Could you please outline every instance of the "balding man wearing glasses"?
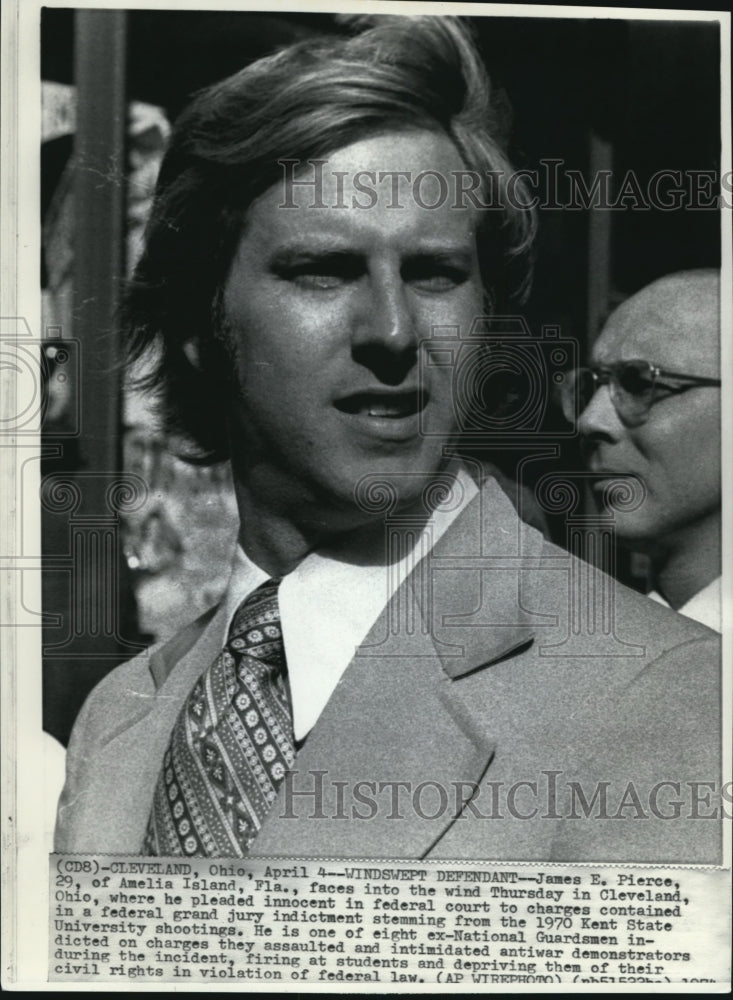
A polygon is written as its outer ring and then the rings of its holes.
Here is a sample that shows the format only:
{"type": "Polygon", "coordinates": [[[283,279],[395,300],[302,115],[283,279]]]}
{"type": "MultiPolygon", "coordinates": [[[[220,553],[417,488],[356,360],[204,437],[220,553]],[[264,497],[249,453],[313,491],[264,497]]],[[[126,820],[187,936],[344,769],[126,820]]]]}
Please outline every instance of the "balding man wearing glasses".
{"type": "Polygon", "coordinates": [[[593,474],[593,498],[602,509],[610,479],[634,476],[643,487],[644,501],[634,510],[614,510],[617,537],[629,548],[649,555],[653,587],[650,596],[720,632],[721,586],[720,574],[721,502],[719,315],[720,276],[716,270],[698,270],[667,276],[646,287],[614,311],[593,348],[592,367],[575,370],[562,399],[567,415],[580,412],[579,425],[585,461],[593,474]]]}

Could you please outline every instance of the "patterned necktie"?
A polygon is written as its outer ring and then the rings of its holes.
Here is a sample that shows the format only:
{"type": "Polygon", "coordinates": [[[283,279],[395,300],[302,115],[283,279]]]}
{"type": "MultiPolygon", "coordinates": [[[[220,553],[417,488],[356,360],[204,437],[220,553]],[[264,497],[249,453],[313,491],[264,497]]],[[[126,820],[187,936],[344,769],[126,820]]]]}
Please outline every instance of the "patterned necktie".
{"type": "Polygon", "coordinates": [[[147,855],[174,856],[244,857],[259,830],[288,768],[294,764],[295,752],[291,710],[284,678],[285,662],[277,599],[277,582],[270,580],[258,587],[237,609],[223,651],[199,679],[187,698],[174,727],[157,784],[142,852],[147,855]]]}

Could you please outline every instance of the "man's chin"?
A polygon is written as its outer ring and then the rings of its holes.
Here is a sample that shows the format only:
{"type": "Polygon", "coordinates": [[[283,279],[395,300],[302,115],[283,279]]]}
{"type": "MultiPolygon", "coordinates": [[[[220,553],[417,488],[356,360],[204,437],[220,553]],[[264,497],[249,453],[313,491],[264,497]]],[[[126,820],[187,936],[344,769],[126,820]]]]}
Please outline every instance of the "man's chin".
{"type": "Polygon", "coordinates": [[[649,524],[629,517],[619,516],[617,512],[612,522],[614,535],[618,544],[624,549],[643,554],[652,554],[658,543],[657,534],[649,524]]]}
{"type": "Polygon", "coordinates": [[[338,484],[332,482],[318,490],[318,498],[315,505],[320,526],[325,532],[338,533],[381,521],[391,516],[420,518],[429,516],[437,503],[450,492],[451,476],[440,468],[426,471],[380,463],[354,470],[353,479],[341,476],[338,484]]]}
{"type": "Polygon", "coordinates": [[[644,534],[640,534],[636,535],[632,533],[621,534],[617,532],[616,537],[618,544],[626,551],[638,553],[644,555],[651,555],[656,547],[654,541],[650,539],[644,534]]]}

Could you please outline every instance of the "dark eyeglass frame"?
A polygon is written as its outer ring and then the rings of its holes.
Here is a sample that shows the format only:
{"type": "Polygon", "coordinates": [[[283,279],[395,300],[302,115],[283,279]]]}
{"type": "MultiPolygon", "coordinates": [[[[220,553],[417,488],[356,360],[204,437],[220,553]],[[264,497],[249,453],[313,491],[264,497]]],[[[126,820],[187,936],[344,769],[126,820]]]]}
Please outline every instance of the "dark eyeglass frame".
{"type": "Polygon", "coordinates": [[[665,370],[643,359],[632,359],[605,366],[583,366],[568,371],[559,387],[560,400],[564,416],[571,423],[588,405],[598,389],[603,385],[609,385],[611,400],[619,415],[626,423],[637,426],[645,422],[654,403],[660,399],[660,390],[666,394],[677,394],[699,387],[721,387],[721,380],[665,370]],[[579,385],[579,378],[590,373],[593,383],[592,392],[583,392],[579,385]],[[639,382],[640,389],[630,388],[628,377],[630,372],[639,382]],[[580,405],[576,411],[576,401],[579,397],[580,405]]]}

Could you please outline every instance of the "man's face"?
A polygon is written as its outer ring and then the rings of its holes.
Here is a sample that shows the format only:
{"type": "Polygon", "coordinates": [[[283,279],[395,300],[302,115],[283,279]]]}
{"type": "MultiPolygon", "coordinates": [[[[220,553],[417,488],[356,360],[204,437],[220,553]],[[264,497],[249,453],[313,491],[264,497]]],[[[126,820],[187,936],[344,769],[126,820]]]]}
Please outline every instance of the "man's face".
{"type": "Polygon", "coordinates": [[[295,186],[288,195],[295,207],[284,208],[286,188],[278,182],[251,206],[243,235],[224,289],[224,311],[235,360],[238,391],[233,417],[233,466],[238,483],[266,498],[275,508],[326,513],[336,528],[340,510],[344,526],[367,520],[354,501],[354,488],[365,475],[393,476],[403,506],[414,502],[443,462],[442,449],[455,426],[449,367],[424,368],[425,377],[418,379],[420,341],[430,336],[432,326],[460,326],[463,335],[481,312],[483,292],[478,268],[473,210],[452,208],[453,197],[439,199],[439,189],[426,181],[419,194],[423,207],[412,196],[412,185],[403,183],[395,200],[392,177],[361,179],[377,193],[376,203],[367,208],[352,207],[352,195],[365,205],[374,199],[356,190],[352,179],[362,171],[436,171],[447,178],[465,166],[451,141],[437,133],[407,131],[364,139],[332,153],[323,169],[322,208],[312,187],[295,186]]]}
{"type": "MultiPolygon", "coordinates": [[[[600,507],[609,479],[627,473],[639,478],[647,496],[637,510],[613,509],[618,537],[637,548],[669,542],[706,518],[718,516],[721,501],[720,470],[720,391],[716,388],[700,387],[660,398],[652,406],[645,424],[629,427],[615,410],[607,384],[598,389],[578,421],[588,468],[599,476],[593,483],[594,498],[600,507]]],[[[607,365],[620,360],[643,359],[670,372],[715,378],[719,377],[717,284],[714,279],[681,276],[656,283],[623,304],[611,317],[593,349],[592,364],[607,365]]]]}

